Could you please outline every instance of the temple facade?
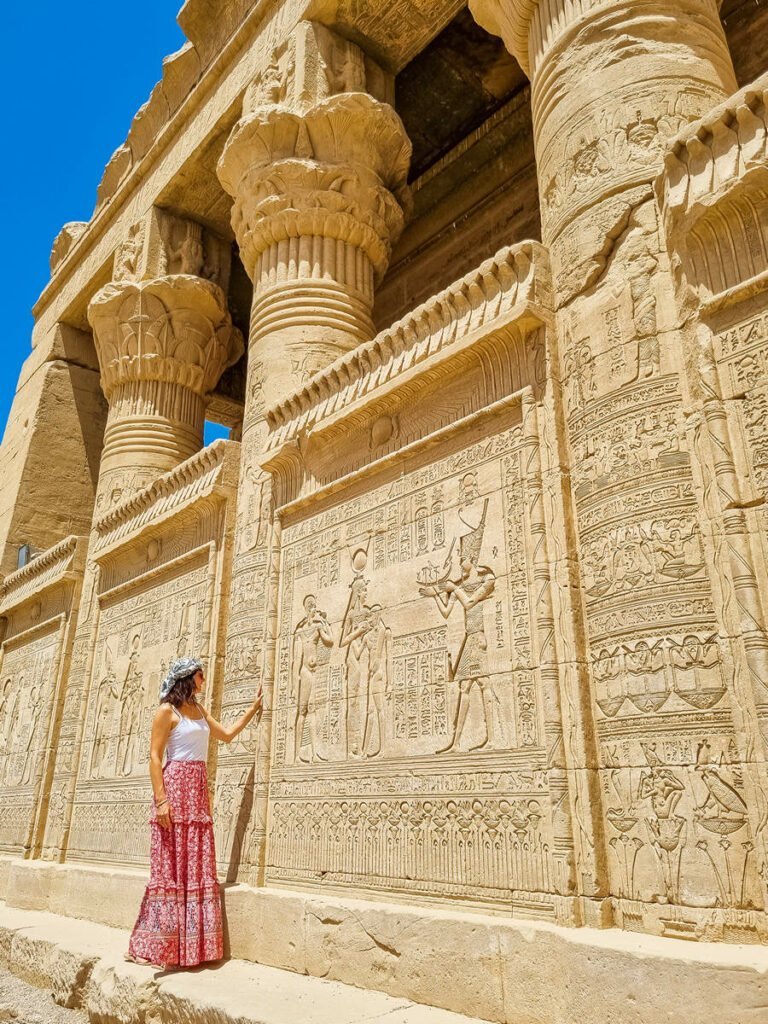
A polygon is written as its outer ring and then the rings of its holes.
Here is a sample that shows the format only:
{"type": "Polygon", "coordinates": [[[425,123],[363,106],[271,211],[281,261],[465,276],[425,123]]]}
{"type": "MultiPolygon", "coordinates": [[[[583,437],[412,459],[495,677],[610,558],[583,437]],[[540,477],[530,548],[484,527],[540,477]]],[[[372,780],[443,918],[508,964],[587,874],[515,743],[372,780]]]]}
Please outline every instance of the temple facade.
{"type": "Polygon", "coordinates": [[[216,837],[232,955],[365,986],[506,1024],[569,1020],[562,988],[578,977],[581,1021],[745,1021],[728,1007],[758,1005],[745,964],[768,938],[768,6],[739,0],[239,0],[219,5],[187,0],[178,17],[186,36],[104,172],[92,218],[61,229],[0,453],[0,897],[9,904],[131,927],[145,883],[149,854],[148,732],[168,662],[193,653],[205,660],[212,714],[232,721],[264,687],[264,716],[209,759],[216,837]],[[203,446],[205,421],[224,425],[230,438],[203,446]],[[622,1014],[638,977],[648,981],[634,1016],[622,1014]]]}

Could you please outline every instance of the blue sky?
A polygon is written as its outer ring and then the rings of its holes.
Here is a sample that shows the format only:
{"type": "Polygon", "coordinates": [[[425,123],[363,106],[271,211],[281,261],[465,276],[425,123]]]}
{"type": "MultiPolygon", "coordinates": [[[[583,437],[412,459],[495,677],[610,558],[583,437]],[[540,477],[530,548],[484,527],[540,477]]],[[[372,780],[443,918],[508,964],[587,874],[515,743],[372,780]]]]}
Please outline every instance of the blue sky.
{"type": "Polygon", "coordinates": [[[0,378],[0,425],[4,429],[21,365],[31,349],[32,307],[49,278],[50,245],[65,221],[91,219],[99,179],[112,152],[125,138],[133,116],[162,75],[162,58],[180,48],[185,39],[175,19],[182,0],[130,0],[129,4],[98,3],[94,0],[12,2],[6,10],[4,59],[0,68],[0,122],[3,156],[0,166],[4,202],[5,276],[5,316],[2,371],[0,378]]]}

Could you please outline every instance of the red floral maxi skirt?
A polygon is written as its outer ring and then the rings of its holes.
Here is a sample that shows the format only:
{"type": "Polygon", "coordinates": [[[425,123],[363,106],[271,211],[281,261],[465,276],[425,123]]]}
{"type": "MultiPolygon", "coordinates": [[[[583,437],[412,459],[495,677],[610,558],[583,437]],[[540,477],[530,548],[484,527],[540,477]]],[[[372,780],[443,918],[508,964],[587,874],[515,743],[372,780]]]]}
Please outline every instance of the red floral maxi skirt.
{"type": "Polygon", "coordinates": [[[151,814],[150,878],[129,944],[129,954],[161,966],[194,966],[202,962],[220,960],[223,955],[222,911],[220,889],[216,874],[214,840],[205,761],[171,761],[163,769],[164,784],[173,819],[169,830],[158,825],[154,805],[151,814]]]}

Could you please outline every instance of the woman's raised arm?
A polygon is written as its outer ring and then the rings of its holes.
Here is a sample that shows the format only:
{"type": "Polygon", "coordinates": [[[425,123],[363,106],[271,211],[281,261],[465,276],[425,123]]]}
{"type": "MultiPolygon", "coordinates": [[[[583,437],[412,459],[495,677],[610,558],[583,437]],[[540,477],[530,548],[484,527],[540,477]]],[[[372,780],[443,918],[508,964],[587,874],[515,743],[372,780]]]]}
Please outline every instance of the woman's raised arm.
{"type": "Polygon", "coordinates": [[[213,737],[228,744],[249,724],[256,714],[260,713],[263,707],[263,689],[260,685],[251,707],[235,722],[229,726],[224,726],[219,722],[203,708],[201,708],[206,719],[213,737]]]}

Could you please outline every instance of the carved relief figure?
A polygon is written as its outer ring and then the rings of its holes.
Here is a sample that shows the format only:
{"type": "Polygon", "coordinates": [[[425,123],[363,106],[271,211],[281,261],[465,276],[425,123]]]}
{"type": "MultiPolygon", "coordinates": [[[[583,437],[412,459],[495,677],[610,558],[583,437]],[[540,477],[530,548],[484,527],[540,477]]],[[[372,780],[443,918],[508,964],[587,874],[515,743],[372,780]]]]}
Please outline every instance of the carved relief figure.
{"type": "Polygon", "coordinates": [[[3,779],[6,783],[19,784],[16,775],[17,752],[19,747],[20,731],[20,718],[23,713],[23,697],[26,688],[25,673],[20,673],[15,687],[11,687],[6,698],[8,702],[5,718],[4,733],[4,744],[7,755],[4,768],[3,779]]]}
{"type": "Polygon", "coordinates": [[[649,767],[641,773],[638,788],[638,798],[648,800],[652,814],[645,818],[653,848],[659,862],[664,892],[657,895],[659,902],[676,902],[678,898],[681,836],[686,822],[684,817],[675,815],[675,810],[684,793],[684,785],[673,771],[664,765],[655,748],[655,744],[641,744],[649,767]]]}
{"type": "Polygon", "coordinates": [[[493,702],[496,698],[488,673],[487,658],[487,641],[484,624],[484,602],[494,593],[496,576],[491,568],[479,565],[488,502],[486,498],[480,524],[460,538],[460,560],[461,578],[458,582],[448,581],[420,586],[419,591],[422,596],[432,597],[443,618],[447,619],[458,601],[464,611],[465,621],[465,635],[455,661],[449,661],[449,678],[459,682],[459,692],[450,742],[436,752],[454,751],[459,744],[469,708],[470,695],[475,682],[481,694],[486,730],[486,738],[470,749],[481,749],[488,745],[495,746],[493,702]]]}
{"type": "Polygon", "coordinates": [[[579,140],[577,149],[572,159],[572,185],[577,191],[588,188],[594,180],[602,175],[611,168],[610,153],[606,141],[598,137],[589,139],[583,134],[579,140]]]}
{"type": "Polygon", "coordinates": [[[315,696],[319,646],[321,642],[330,649],[334,642],[326,614],[318,609],[315,596],[310,594],[305,597],[303,603],[305,615],[297,625],[294,632],[291,698],[297,701],[294,735],[294,759],[304,761],[327,760],[318,750],[317,736],[316,711],[313,701],[315,696]],[[301,751],[305,723],[308,727],[309,737],[309,757],[301,757],[301,751]]]}
{"type": "MultiPolygon", "coordinates": [[[[367,595],[368,582],[360,572],[350,584],[350,597],[342,624],[339,646],[346,649],[345,665],[347,700],[347,750],[349,755],[357,757],[363,755],[367,713],[369,680],[364,658],[367,651],[365,635],[370,628],[369,610],[365,602],[367,595]]],[[[359,551],[363,568],[367,561],[359,551]]]]}
{"type": "Polygon", "coordinates": [[[193,221],[184,221],[184,233],[181,241],[177,247],[171,248],[169,254],[172,262],[179,263],[176,272],[181,274],[198,275],[203,265],[204,255],[201,226],[193,221]]]}
{"type": "Polygon", "coordinates": [[[112,730],[114,711],[120,696],[109,648],[106,646],[107,667],[105,676],[99,684],[93,748],[91,766],[91,778],[100,778],[112,730]]]}
{"type": "Polygon", "coordinates": [[[385,699],[390,693],[392,674],[392,644],[391,631],[382,620],[380,604],[376,603],[369,608],[369,629],[364,635],[364,643],[368,653],[368,686],[369,698],[364,739],[364,751],[368,757],[376,756],[381,752],[385,719],[384,710],[385,699]]]}
{"type": "Polygon", "coordinates": [[[628,239],[624,251],[626,255],[625,272],[627,276],[632,307],[632,314],[637,342],[637,361],[636,370],[633,380],[639,381],[657,375],[660,370],[660,351],[657,327],[657,302],[654,287],[654,280],[658,270],[658,259],[650,250],[646,236],[639,232],[628,239]]]}
{"type": "Polygon", "coordinates": [[[651,646],[645,641],[638,641],[633,648],[625,644],[625,666],[628,677],[628,698],[641,712],[658,711],[668,699],[669,691],[665,671],[665,659],[661,639],[651,646]]]}
{"type": "Polygon", "coordinates": [[[10,753],[12,728],[18,703],[18,691],[14,686],[12,678],[5,679],[0,700],[0,753],[10,753]]]}
{"type": "Polygon", "coordinates": [[[703,739],[697,746],[695,770],[703,786],[705,795],[703,800],[694,806],[694,820],[700,837],[696,845],[708,858],[717,884],[720,903],[725,906],[755,906],[747,882],[749,874],[748,863],[754,847],[752,842],[737,844],[730,837],[746,825],[748,811],[744,799],[725,776],[729,766],[736,782],[741,783],[741,768],[727,765],[722,753],[716,761],[712,760],[710,743],[703,739]]]}
{"type": "Polygon", "coordinates": [[[131,775],[138,746],[142,706],[142,673],[138,666],[141,640],[140,634],[135,634],[132,640],[132,647],[126,672],[120,693],[120,719],[115,768],[116,774],[131,775]]]}
{"type": "Polygon", "coordinates": [[[593,396],[597,389],[594,374],[594,365],[588,339],[583,337],[574,342],[569,328],[566,334],[566,347],[565,368],[567,376],[568,386],[569,406],[574,412],[582,410],[587,401],[593,396]]]}
{"type": "Polygon", "coordinates": [[[22,750],[23,754],[19,780],[21,785],[27,785],[30,781],[36,746],[37,734],[43,707],[44,689],[42,685],[33,685],[30,692],[28,709],[29,713],[26,740],[22,740],[22,750]]]}
{"type": "Polygon", "coordinates": [[[245,471],[245,482],[243,500],[245,515],[238,544],[238,552],[251,551],[261,546],[265,541],[271,510],[271,493],[268,476],[263,470],[249,466],[245,471]]]}

